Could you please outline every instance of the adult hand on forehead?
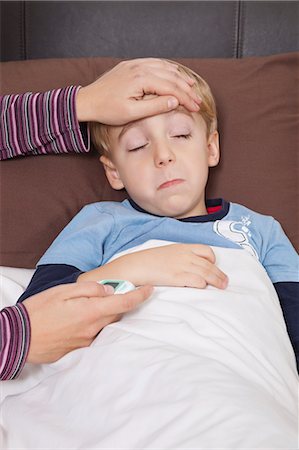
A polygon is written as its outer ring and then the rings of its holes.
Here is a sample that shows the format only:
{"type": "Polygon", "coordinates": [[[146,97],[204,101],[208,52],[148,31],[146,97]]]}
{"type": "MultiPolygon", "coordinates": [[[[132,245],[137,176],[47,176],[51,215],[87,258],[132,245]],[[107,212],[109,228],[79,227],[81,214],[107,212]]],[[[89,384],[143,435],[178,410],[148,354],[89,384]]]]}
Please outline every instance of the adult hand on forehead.
{"type": "Polygon", "coordinates": [[[191,112],[199,111],[200,99],[192,88],[194,80],[179,72],[176,65],[165,60],[153,58],[142,58],[128,61],[122,61],[91,84],[80,89],[77,95],[76,104],[77,116],[79,121],[94,121],[116,126],[120,125],[149,116],[163,113],[174,109],[180,104],[191,112]],[[157,97],[149,99],[142,99],[147,94],[151,94],[157,97]]]}
{"type": "Polygon", "coordinates": [[[98,333],[107,325],[120,319],[123,314],[136,308],[149,297],[152,291],[152,286],[144,286],[128,293],[115,296],[111,287],[101,285],[95,282],[82,282],[57,286],[30,297],[23,302],[28,312],[31,328],[31,339],[27,361],[33,363],[49,363],[57,360],[69,352],[75,349],[89,346],[98,333]]]}

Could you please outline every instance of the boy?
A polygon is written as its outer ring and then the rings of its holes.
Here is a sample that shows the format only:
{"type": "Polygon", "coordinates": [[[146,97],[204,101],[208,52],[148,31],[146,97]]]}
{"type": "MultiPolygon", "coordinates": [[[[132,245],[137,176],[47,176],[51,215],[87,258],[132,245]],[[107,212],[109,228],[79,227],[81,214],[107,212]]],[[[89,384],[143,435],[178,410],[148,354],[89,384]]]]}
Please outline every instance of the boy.
{"type": "Polygon", "coordinates": [[[205,191],[209,167],[217,166],[219,159],[219,144],[215,103],[209,87],[203,79],[183,65],[180,70],[195,79],[194,88],[202,99],[200,111],[191,113],[181,106],[170,112],[135,121],[125,125],[116,127],[92,124],[91,133],[95,146],[103,152],[100,158],[111,186],[115,189],[125,188],[130,198],[121,203],[109,202],[96,203],[85,207],[62,232],[39,262],[38,267],[29,286],[20,300],[54,285],[84,280],[100,280],[106,278],[128,279],[136,285],[145,284],[183,286],[203,288],[208,284],[225,289],[228,281],[226,275],[217,268],[210,246],[241,248],[249,252],[261,262],[275,287],[279,297],[298,364],[299,344],[298,256],[279,225],[273,218],[256,213],[240,205],[227,202],[221,199],[205,201],[205,191]],[[114,254],[141,244],[151,239],[159,239],[178,243],[130,254],[107,263],[114,254]]]}

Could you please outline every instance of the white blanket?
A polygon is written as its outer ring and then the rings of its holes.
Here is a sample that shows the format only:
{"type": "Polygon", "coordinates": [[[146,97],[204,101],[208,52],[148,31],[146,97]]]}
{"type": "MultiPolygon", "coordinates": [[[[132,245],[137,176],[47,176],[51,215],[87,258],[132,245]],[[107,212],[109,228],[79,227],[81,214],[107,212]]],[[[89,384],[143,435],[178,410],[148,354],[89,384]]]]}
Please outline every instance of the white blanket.
{"type": "MultiPolygon", "coordinates": [[[[194,449],[298,449],[298,380],[294,356],[276,293],[261,264],[244,250],[214,248],[218,266],[229,275],[229,287],[224,292],[211,287],[203,289],[163,287],[157,288],[151,298],[136,311],[128,314],[119,322],[106,327],[89,348],[74,351],[54,364],[39,366],[27,365],[19,380],[2,382],[1,397],[2,447],[6,449],[194,449]]],[[[12,304],[22,291],[32,272],[3,269],[2,284],[4,304],[12,304]]],[[[159,241],[151,241],[130,251],[168,243],[159,241]]]]}

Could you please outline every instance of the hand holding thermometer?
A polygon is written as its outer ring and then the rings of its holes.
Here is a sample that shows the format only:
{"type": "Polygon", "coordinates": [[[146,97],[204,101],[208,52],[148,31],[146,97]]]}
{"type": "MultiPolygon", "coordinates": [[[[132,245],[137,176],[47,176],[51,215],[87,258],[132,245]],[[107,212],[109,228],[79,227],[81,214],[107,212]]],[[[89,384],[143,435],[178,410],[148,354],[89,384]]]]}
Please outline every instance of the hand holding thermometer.
{"type": "Polygon", "coordinates": [[[106,279],[98,281],[99,284],[108,285],[112,286],[114,289],[114,295],[117,294],[123,294],[130,291],[134,290],[135,288],[134,284],[129,281],[123,280],[109,279],[106,279]]]}

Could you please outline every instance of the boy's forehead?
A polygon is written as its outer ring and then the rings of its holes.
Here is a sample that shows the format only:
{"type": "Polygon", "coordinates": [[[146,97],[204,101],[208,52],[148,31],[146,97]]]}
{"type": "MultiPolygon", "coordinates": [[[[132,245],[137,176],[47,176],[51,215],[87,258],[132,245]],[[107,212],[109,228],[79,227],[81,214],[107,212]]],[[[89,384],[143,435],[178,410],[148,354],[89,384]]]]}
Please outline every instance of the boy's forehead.
{"type": "Polygon", "coordinates": [[[152,116],[141,119],[136,120],[128,123],[123,126],[117,127],[118,131],[117,132],[117,139],[120,140],[122,136],[126,133],[126,131],[136,125],[141,124],[148,120],[152,117],[163,116],[172,117],[176,115],[177,114],[183,114],[189,117],[194,121],[194,117],[192,113],[187,110],[184,106],[180,105],[174,110],[159,114],[155,116],[152,116]]]}

